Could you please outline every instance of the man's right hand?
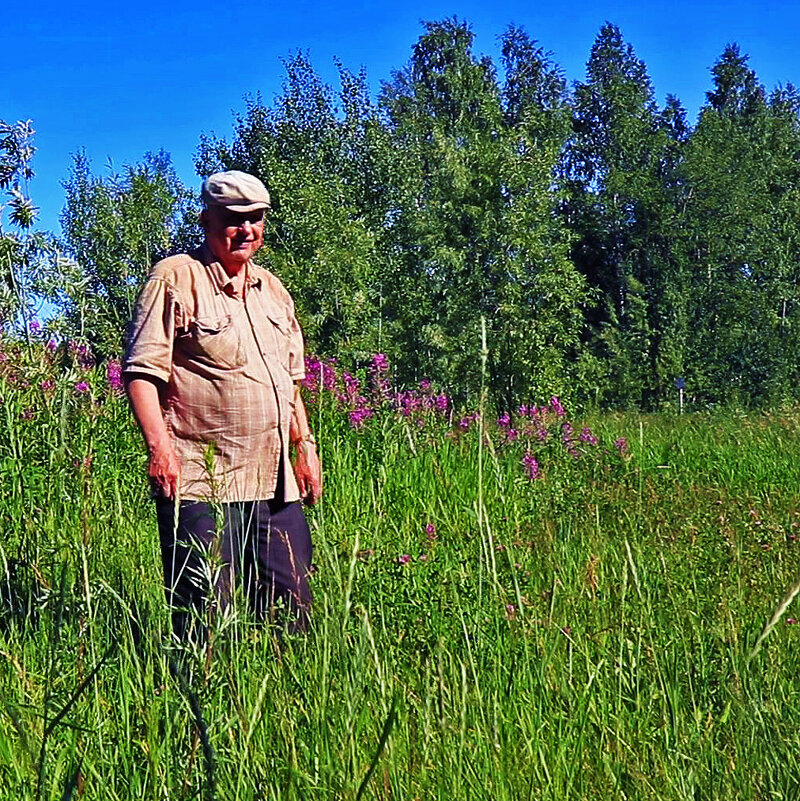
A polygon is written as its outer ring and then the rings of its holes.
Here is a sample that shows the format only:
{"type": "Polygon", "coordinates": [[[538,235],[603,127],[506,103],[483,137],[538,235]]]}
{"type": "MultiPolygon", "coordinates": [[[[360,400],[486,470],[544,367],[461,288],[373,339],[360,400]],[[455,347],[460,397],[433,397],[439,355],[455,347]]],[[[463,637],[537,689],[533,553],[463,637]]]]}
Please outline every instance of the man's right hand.
{"type": "Polygon", "coordinates": [[[170,500],[174,500],[177,494],[180,471],[180,465],[176,453],[170,442],[164,446],[153,450],[150,455],[148,467],[148,474],[155,492],[170,500]]]}
{"type": "Polygon", "coordinates": [[[142,431],[149,453],[148,475],[155,492],[169,499],[176,499],[180,470],[180,465],[172,442],[168,434],[159,401],[158,387],[151,377],[139,375],[126,377],[126,387],[134,415],[142,431]]]}

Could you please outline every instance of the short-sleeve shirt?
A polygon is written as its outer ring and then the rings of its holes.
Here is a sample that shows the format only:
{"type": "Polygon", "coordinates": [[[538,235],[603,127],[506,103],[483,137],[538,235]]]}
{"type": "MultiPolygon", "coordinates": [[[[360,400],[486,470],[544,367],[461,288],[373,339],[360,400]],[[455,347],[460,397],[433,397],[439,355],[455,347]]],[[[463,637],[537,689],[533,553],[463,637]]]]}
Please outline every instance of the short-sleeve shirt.
{"type": "Polygon", "coordinates": [[[303,340],[291,297],[275,275],[251,262],[247,264],[244,298],[235,295],[230,278],[205,245],[192,253],[170,257],[155,265],[138,299],[123,367],[125,374],[149,376],[161,382],[162,411],[181,466],[180,499],[231,502],[273,499],[280,469],[283,473],[285,502],[299,500],[299,491],[288,454],[289,428],[295,400],[295,383],[304,377],[303,340]]]}

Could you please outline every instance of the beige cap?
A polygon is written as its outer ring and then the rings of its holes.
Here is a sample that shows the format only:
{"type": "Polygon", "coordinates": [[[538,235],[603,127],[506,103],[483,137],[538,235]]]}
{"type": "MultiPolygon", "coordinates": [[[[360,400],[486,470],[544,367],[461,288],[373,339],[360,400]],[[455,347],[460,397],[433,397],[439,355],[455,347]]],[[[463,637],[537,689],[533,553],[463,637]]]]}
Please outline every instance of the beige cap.
{"type": "Polygon", "coordinates": [[[219,172],[208,177],[203,183],[201,197],[206,207],[213,205],[222,206],[235,212],[246,212],[262,209],[270,209],[271,205],[269,193],[260,180],[254,176],[238,170],[232,170],[225,172],[219,172]]]}

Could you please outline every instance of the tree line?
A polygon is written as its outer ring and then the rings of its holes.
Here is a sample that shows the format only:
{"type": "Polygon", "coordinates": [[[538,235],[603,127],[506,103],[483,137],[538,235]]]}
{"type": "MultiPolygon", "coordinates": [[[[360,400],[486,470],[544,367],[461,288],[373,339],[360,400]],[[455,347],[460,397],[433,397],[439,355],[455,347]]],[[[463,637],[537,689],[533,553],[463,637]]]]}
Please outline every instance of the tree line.
{"type": "MultiPolygon", "coordinates": [[[[602,406],[655,408],[674,401],[676,379],[681,378],[694,405],[769,405],[797,399],[800,343],[800,93],[790,84],[767,92],[736,45],[727,45],[713,68],[707,97],[693,126],[676,96],[659,107],[646,66],[613,23],[602,26],[589,55],[585,79],[570,87],[553,57],[522,28],[510,26],[501,37],[499,64],[476,54],[469,24],[450,19],[427,23],[407,62],[372,97],[365,76],[339,65],[339,87],[326,85],[302,51],[287,61],[283,92],[269,105],[258,96],[245,101],[228,140],[202,134],[196,156],[198,176],[236,167],[260,176],[274,199],[260,258],[280,276],[295,298],[310,350],[358,368],[375,352],[387,353],[401,383],[432,378],[463,401],[486,385],[499,409],[556,394],[602,406]],[[488,353],[482,373],[482,328],[485,323],[488,353]]],[[[76,154],[66,190],[58,258],[47,268],[15,268],[13,254],[4,260],[2,312],[7,323],[20,318],[20,277],[36,273],[35,296],[46,296],[60,313],[53,324],[64,336],[88,340],[100,354],[118,353],[138,288],[154,260],[199,241],[197,193],[178,182],[167,155],[159,152],[113,176],[96,177],[84,156],[76,154]]],[[[0,186],[14,188],[13,170],[0,171],[0,186]]],[[[6,233],[0,241],[23,243],[26,236],[6,233]]],[[[0,140],[0,152],[12,163],[13,151],[0,140]]]]}

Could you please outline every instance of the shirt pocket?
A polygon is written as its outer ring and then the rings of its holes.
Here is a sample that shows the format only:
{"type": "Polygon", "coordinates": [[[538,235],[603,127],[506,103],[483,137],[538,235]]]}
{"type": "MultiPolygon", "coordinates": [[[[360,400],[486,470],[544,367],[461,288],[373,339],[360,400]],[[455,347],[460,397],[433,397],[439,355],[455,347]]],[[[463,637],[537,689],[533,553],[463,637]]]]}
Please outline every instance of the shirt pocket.
{"type": "Polygon", "coordinates": [[[267,315],[272,331],[272,335],[274,346],[274,355],[283,370],[288,373],[289,369],[291,350],[291,327],[288,318],[272,312],[267,315]]]}
{"type": "Polygon", "coordinates": [[[186,333],[181,336],[181,341],[186,351],[194,358],[217,367],[231,369],[238,368],[244,364],[244,355],[240,336],[235,328],[229,315],[225,315],[218,317],[198,318],[191,323],[186,333]]]}

